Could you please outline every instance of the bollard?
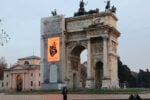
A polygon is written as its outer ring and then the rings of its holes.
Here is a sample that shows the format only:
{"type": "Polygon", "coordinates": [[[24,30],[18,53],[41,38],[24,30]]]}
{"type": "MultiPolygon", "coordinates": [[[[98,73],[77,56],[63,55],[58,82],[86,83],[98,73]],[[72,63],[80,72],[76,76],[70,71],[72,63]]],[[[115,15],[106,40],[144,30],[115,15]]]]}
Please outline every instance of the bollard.
{"type": "Polygon", "coordinates": [[[63,87],[62,93],[63,95],[63,100],[67,100],[67,87],[63,87]]]}

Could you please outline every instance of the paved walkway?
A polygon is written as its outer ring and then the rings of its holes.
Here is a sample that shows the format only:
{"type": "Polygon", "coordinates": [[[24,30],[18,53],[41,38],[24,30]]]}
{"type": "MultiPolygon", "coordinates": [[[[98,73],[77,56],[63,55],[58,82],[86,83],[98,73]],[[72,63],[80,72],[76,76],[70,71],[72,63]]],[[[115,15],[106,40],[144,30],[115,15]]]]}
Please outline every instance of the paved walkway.
{"type": "MultiPolygon", "coordinates": [[[[128,94],[124,95],[120,94],[116,95],[118,94],[112,95],[113,94],[108,95],[110,94],[82,94],[84,95],[76,94],[69,94],[68,96],[68,100],[113,100],[111,99],[115,100],[113,99],[122,100],[128,100],[129,95],[128,94]]],[[[61,94],[48,94],[32,95],[12,95],[0,93],[0,100],[64,100],[61,98],[63,98],[61,94]]],[[[141,98],[146,100],[150,100],[150,93],[148,94],[139,94],[141,98]]]]}

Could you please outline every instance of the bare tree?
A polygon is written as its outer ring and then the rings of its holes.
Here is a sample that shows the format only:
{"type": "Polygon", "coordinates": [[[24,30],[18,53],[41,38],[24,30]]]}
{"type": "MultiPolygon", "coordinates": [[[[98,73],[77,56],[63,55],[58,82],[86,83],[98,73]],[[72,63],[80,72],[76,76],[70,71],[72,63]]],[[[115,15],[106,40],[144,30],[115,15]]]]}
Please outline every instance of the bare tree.
{"type": "Polygon", "coordinates": [[[3,78],[3,74],[4,70],[5,69],[7,68],[7,64],[5,59],[6,58],[2,57],[0,59],[0,80],[4,79],[3,78]]]}
{"type": "MultiPolygon", "coordinates": [[[[6,43],[7,43],[10,38],[9,36],[4,29],[0,26],[0,32],[1,30],[0,35],[0,46],[2,46],[6,43]]],[[[2,20],[0,18],[0,23],[2,23],[2,20]]]]}

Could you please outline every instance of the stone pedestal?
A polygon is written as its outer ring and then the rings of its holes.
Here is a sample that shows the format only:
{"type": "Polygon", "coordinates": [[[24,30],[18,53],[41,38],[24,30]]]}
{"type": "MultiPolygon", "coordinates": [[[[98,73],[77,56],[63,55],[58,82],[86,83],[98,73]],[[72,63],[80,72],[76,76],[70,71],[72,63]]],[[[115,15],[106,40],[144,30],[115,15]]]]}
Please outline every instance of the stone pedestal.
{"type": "Polygon", "coordinates": [[[109,89],[111,87],[110,80],[111,79],[103,79],[102,82],[102,88],[109,89]]]}
{"type": "Polygon", "coordinates": [[[86,82],[86,88],[92,89],[93,87],[94,89],[94,83],[92,79],[87,79],[86,82]]]}

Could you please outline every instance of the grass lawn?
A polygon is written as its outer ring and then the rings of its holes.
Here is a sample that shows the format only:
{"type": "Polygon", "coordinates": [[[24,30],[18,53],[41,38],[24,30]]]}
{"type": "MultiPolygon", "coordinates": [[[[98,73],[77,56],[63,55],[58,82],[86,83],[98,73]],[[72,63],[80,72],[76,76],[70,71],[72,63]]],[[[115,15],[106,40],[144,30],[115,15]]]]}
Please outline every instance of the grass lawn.
{"type": "MultiPolygon", "coordinates": [[[[150,89],[143,89],[139,88],[141,89],[137,88],[129,88],[125,89],[74,89],[68,90],[68,94],[124,94],[139,93],[137,94],[142,93],[150,93],[150,89]]],[[[60,90],[31,90],[33,91],[29,91],[15,92],[8,92],[6,93],[15,94],[60,94],[63,92],[60,90]]]]}
{"type": "Polygon", "coordinates": [[[150,89],[141,89],[129,88],[127,89],[84,89],[70,90],[69,93],[72,93],[79,94],[77,93],[82,94],[124,94],[139,93],[150,93],[150,89]]]}

